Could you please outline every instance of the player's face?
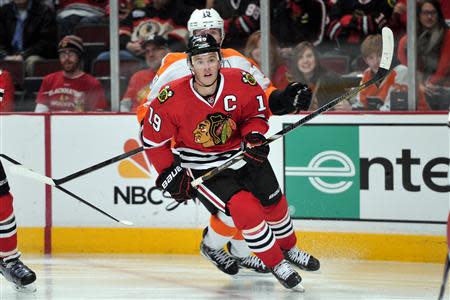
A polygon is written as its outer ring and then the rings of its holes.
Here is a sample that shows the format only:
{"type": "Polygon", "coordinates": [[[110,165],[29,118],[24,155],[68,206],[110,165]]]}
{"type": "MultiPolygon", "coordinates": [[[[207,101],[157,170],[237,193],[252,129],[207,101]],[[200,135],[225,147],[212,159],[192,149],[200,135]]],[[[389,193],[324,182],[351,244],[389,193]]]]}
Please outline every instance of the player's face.
{"type": "Polygon", "coordinates": [[[70,73],[78,70],[80,65],[80,60],[78,55],[75,51],[65,50],[67,51],[59,52],[59,60],[62,67],[65,72],[70,73]]]}
{"type": "Polygon", "coordinates": [[[370,55],[364,58],[364,59],[366,63],[369,67],[373,73],[377,73],[380,63],[381,57],[375,53],[371,53],[370,55]]]}
{"type": "Polygon", "coordinates": [[[313,52],[311,48],[307,48],[299,58],[297,64],[298,69],[303,73],[303,74],[308,75],[312,74],[316,66],[316,60],[313,52]]]}
{"type": "Polygon", "coordinates": [[[218,44],[221,44],[222,41],[221,30],[217,28],[208,28],[210,29],[206,29],[196,30],[194,32],[194,36],[203,35],[209,34],[213,36],[218,44]]]}
{"type": "Polygon", "coordinates": [[[146,62],[150,69],[154,70],[158,69],[161,63],[162,58],[167,54],[167,50],[163,47],[158,46],[152,43],[148,43],[145,47],[145,58],[146,62]]]}
{"type": "Polygon", "coordinates": [[[199,81],[202,85],[207,86],[211,85],[216,81],[219,74],[220,65],[220,61],[219,56],[217,52],[211,52],[197,55],[191,57],[192,66],[194,75],[197,81],[199,81]]]}
{"type": "Polygon", "coordinates": [[[424,3],[421,8],[421,10],[419,16],[419,20],[422,25],[423,26],[427,29],[430,29],[434,27],[437,23],[437,12],[435,8],[432,4],[428,3],[424,3]]]}

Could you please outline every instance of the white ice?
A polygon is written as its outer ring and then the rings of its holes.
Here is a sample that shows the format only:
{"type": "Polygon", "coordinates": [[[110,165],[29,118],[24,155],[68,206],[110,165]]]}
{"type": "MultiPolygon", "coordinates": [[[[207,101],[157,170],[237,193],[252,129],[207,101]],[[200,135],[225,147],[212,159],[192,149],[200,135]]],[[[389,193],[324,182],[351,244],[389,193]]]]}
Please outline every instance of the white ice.
{"type": "Polygon", "coordinates": [[[309,299],[313,300],[366,299],[388,300],[393,299],[437,299],[442,278],[443,264],[384,262],[341,260],[321,260],[321,272],[313,273],[300,271],[306,292],[302,293],[290,291],[282,287],[271,274],[260,275],[243,270],[234,278],[222,273],[201,256],[169,255],[87,255],[22,256],[23,261],[37,273],[36,292],[32,294],[19,293],[0,276],[0,300],[27,299],[168,299],[253,299],[257,300],[268,299],[309,299]]]}

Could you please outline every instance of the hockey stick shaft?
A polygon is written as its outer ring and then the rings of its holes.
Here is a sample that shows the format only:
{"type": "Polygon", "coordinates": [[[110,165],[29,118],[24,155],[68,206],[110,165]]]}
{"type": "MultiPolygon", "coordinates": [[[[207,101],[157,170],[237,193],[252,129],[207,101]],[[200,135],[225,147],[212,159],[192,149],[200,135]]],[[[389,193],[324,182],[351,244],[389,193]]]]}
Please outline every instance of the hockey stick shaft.
{"type": "MultiPolygon", "coordinates": [[[[126,225],[133,225],[133,223],[129,221],[125,220],[120,220],[116,218],[89,202],[76,195],[68,190],[64,188],[59,186],[55,186],[56,188],[70,196],[76,199],[86,205],[101,213],[102,214],[115,221],[126,225]]],[[[14,159],[6,155],[0,153],[0,157],[2,157],[17,166],[22,166],[22,164],[14,159]]],[[[32,175],[34,176],[38,176],[47,177],[31,171],[29,171],[37,175],[32,175]]],[[[39,180],[43,181],[42,179],[39,180]]]]}
{"type": "Polygon", "coordinates": [[[99,212],[109,218],[119,223],[121,223],[127,225],[133,225],[133,223],[129,221],[124,220],[120,220],[89,202],[85,200],[66,189],[60,186],[55,186],[55,188],[56,188],[68,195],[76,199],[86,205],[99,212]]]}
{"type": "Polygon", "coordinates": [[[445,264],[443,277],[440,289],[440,294],[439,292],[438,300],[442,300],[445,294],[445,291],[447,283],[448,275],[450,266],[449,259],[449,254],[447,254],[446,260],[445,264]]]}
{"type": "Polygon", "coordinates": [[[129,157],[134,155],[144,150],[145,149],[141,146],[130,151],[119,155],[101,162],[89,167],[66,176],[58,179],[56,179],[42,175],[30,169],[25,167],[10,157],[4,154],[0,154],[0,156],[15,164],[15,167],[10,170],[16,174],[34,179],[45,183],[52,186],[57,186],[87,174],[104,167],[129,157]]]}
{"type": "MultiPolygon", "coordinates": [[[[329,110],[344,100],[350,99],[358,94],[362,90],[373,84],[378,82],[385,78],[389,73],[393,52],[394,43],[392,31],[385,26],[382,31],[383,50],[379,69],[373,78],[357,87],[353,88],[342,95],[334,99],[298,121],[284,128],[275,134],[268,138],[264,144],[268,144],[282,137],[291,131],[303,125],[324,112],[329,110]]],[[[192,181],[192,187],[196,187],[205,181],[215,176],[219,173],[233,165],[244,158],[243,151],[241,153],[222,165],[213,169],[196,179],[192,181]]]]}

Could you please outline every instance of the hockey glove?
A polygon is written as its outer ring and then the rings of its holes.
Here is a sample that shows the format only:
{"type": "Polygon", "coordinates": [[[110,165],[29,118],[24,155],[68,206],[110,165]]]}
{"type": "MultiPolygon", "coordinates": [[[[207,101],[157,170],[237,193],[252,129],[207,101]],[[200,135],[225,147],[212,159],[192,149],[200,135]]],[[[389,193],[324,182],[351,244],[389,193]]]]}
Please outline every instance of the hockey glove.
{"type": "Polygon", "coordinates": [[[312,92],[311,91],[308,87],[307,85],[297,82],[293,82],[287,86],[284,92],[285,96],[295,109],[300,110],[308,110],[311,103],[312,96],[312,92]]]}
{"type": "Polygon", "coordinates": [[[182,202],[189,199],[195,198],[196,192],[191,185],[192,179],[187,172],[187,170],[178,165],[174,165],[162,171],[159,175],[156,180],[156,186],[170,193],[171,196],[178,202],[182,202]]]}
{"type": "Polygon", "coordinates": [[[308,86],[299,82],[292,82],[282,91],[276,91],[272,92],[269,98],[269,105],[271,110],[273,114],[280,115],[298,111],[301,110],[308,110],[311,103],[312,97],[312,93],[308,86]]]}
{"type": "Polygon", "coordinates": [[[246,162],[257,166],[261,164],[266,160],[270,150],[269,145],[261,145],[268,140],[261,134],[257,132],[253,132],[248,134],[244,138],[244,159],[246,162]]]}

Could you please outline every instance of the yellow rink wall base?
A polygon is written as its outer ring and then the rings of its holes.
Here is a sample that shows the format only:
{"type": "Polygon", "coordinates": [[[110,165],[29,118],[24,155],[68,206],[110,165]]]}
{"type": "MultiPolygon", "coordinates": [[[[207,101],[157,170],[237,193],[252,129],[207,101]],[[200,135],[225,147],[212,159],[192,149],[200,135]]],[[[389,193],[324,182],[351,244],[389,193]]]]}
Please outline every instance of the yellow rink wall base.
{"type": "MultiPolygon", "coordinates": [[[[134,254],[138,253],[147,254],[198,254],[202,229],[144,228],[77,228],[55,227],[52,231],[52,253],[127,253],[134,254]]],[[[396,235],[392,234],[317,232],[307,232],[297,231],[298,246],[320,258],[340,258],[370,260],[383,260],[417,262],[429,262],[442,263],[446,255],[447,245],[445,236],[396,235]]],[[[19,249],[25,253],[44,253],[44,230],[40,228],[20,228],[19,233],[19,249]]]]}

